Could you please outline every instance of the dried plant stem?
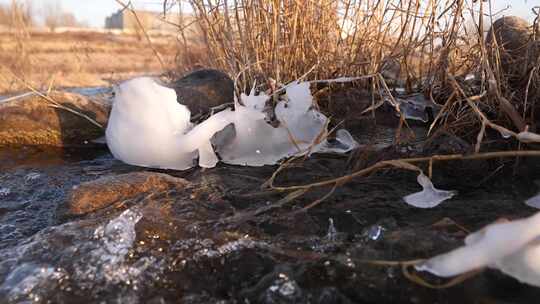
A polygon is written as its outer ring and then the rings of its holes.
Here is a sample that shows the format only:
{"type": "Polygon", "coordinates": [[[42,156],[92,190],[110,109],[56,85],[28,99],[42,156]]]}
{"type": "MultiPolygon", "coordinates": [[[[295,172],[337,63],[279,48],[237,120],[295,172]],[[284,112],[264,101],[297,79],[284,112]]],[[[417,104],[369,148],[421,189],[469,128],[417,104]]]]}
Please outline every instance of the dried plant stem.
{"type": "MultiPolygon", "coordinates": [[[[93,119],[86,115],[75,110],[65,106],[61,104],[55,100],[47,94],[43,94],[43,93],[37,90],[25,81],[19,77],[9,69],[4,66],[0,66],[4,68],[10,72],[14,78],[21,82],[23,85],[33,93],[50,103],[49,106],[67,111],[75,115],[85,119],[100,129],[105,129],[102,125],[93,119]]],[[[47,90],[50,91],[50,88],[47,90]]]]}
{"type": "Polygon", "coordinates": [[[286,162],[277,169],[266,184],[272,189],[278,191],[294,191],[302,189],[308,189],[318,187],[331,186],[337,184],[341,185],[355,178],[368,175],[378,170],[391,167],[415,171],[421,171],[417,166],[413,165],[417,163],[462,160],[480,160],[510,157],[540,157],[540,150],[521,150],[517,151],[504,151],[479,153],[468,155],[459,154],[439,155],[435,155],[426,157],[408,158],[380,161],[368,167],[344,176],[340,177],[304,185],[286,186],[275,186],[274,182],[280,172],[287,168],[292,159],[286,162]]]}

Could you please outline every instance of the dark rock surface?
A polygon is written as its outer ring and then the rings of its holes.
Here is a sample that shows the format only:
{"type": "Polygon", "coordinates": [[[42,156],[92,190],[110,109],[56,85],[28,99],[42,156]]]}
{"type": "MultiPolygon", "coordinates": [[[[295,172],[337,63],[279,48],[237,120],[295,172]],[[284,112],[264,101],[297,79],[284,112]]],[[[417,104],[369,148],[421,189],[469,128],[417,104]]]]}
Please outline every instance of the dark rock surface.
{"type": "Polygon", "coordinates": [[[224,104],[233,102],[234,86],[233,80],[226,74],[218,70],[208,69],[202,69],[188,74],[181,78],[172,82],[170,86],[176,90],[178,102],[185,105],[190,109],[192,117],[198,114],[207,113],[210,108],[224,104]]]}

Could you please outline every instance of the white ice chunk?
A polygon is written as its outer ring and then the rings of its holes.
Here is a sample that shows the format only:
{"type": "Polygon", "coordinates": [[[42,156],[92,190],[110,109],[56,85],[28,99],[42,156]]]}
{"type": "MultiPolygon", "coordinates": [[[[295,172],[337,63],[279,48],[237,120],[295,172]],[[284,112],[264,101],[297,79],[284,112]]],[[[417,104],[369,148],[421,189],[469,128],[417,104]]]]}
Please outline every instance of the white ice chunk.
{"type": "Polygon", "coordinates": [[[436,256],[415,267],[420,271],[427,271],[442,277],[450,277],[487,266],[496,268],[521,281],[536,286],[540,286],[540,212],[528,218],[507,222],[491,224],[481,230],[470,235],[465,240],[465,246],[456,249],[447,253],[436,256]]]}
{"type": "Polygon", "coordinates": [[[255,166],[272,165],[284,158],[299,154],[307,153],[310,147],[315,145],[319,135],[325,132],[327,117],[312,108],[312,98],[309,88],[309,83],[296,83],[288,86],[286,90],[288,101],[282,100],[277,104],[275,111],[276,117],[281,125],[275,128],[266,122],[264,113],[260,111],[264,101],[269,97],[265,95],[260,95],[256,98],[251,94],[241,96],[242,103],[247,106],[235,104],[235,111],[234,126],[236,135],[233,139],[228,141],[218,148],[218,152],[223,162],[230,164],[255,166]]]}
{"type": "Polygon", "coordinates": [[[291,84],[286,87],[286,98],[281,98],[273,111],[280,125],[276,128],[266,121],[265,104],[271,98],[265,94],[256,95],[253,89],[249,95],[241,94],[241,102],[235,102],[235,112],[228,109],[214,115],[194,127],[190,122],[190,112],[185,106],[177,103],[175,90],[160,85],[151,78],[141,77],[122,83],[116,90],[116,95],[106,132],[107,144],[115,157],[129,164],[141,166],[183,170],[192,167],[198,155],[200,167],[214,167],[219,160],[212,147],[213,142],[223,162],[230,164],[258,166],[275,164],[282,159],[295,155],[301,155],[311,152],[332,152],[343,153],[351,150],[358,145],[346,130],[338,130],[336,144],[331,144],[324,140],[328,118],[313,107],[313,99],[308,82],[291,84]]]}
{"type": "Polygon", "coordinates": [[[449,191],[436,189],[433,185],[430,179],[422,173],[420,173],[417,178],[418,183],[422,186],[423,190],[419,192],[408,195],[403,198],[406,203],[413,206],[420,208],[431,208],[435,207],[444,201],[451,198],[458,193],[455,191],[449,191]]]}
{"type": "Polygon", "coordinates": [[[141,77],[124,82],[115,89],[115,98],[106,132],[107,143],[113,155],[118,159],[129,164],[141,166],[183,170],[193,167],[198,152],[202,154],[201,161],[201,166],[211,166],[215,165],[216,158],[211,151],[210,139],[214,134],[229,124],[232,112],[228,110],[218,113],[193,129],[190,120],[190,112],[187,107],[178,103],[175,90],[159,85],[153,78],[141,77]]]}
{"type": "Polygon", "coordinates": [[[524,247],[515,253],[510,255],[495,263],[492,267],[496,268],[506,274],[515,278],[521,282],[540,287],[540,241],[537,237],[535,240],[529,243],[524,247]]]}
{"type": "Polygon", "coordinates": [[[537,195],[525,201],[525,204],[531,207],[537,208],[540,209],[540,193],[537,194],[537,195]]]}

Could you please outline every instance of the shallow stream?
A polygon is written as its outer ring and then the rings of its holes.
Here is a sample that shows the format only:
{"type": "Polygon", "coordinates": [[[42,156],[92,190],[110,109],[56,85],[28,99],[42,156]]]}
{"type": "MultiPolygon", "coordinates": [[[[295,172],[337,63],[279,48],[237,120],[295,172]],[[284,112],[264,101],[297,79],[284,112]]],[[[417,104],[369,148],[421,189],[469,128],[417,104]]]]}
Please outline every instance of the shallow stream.
{"type": "MultiPolygon", "coordinates": [[[[156,171],[187,179],[192,186],[161,192],[145,193],[84,216],[68,217],[60,213],[70,191],[82,183],[103,177],[148,170],[123,164],[113,159],[106,149],[67,150],[36,148],[0,149],[0,303],[7,303],[329,303],[536,303],[540,295],[539,289],[524,285],[491,269],[452,288],[436,290],[423,287],[405,278],[400,267],[374,264],[375,260],[398,261],[426,258],[459,246],[467,233],[501,217],[516,218],[536,212],[522,202],[539,190],[534,181],[540,178],[539,161],[522,159],[514,175],[514,162],[502,161],[470,164],[458,162],[434,167],[434,182],[439,188],[458,190],[460,195],[432,209],[416,209],[405,204],[401,198],[419,189],[412,173],[385,171],[341,185],[330,198],[305,213],[299,209],[326,194],[330,189],[315,189],[281,207],[258,212],[284,198],[284,194],[261,190],[261,186],[277,167],[268,166],[257,168],[221,165],[212,169],[193,169],[185,171],[156,171]]],[[[342,175],[353,170],[356,163],[354,156],[319,155],[308,160],[300,167],[288,170],[277,181],[283,184],[300,184],[342,175]]],[[[375,144],[388,142],[393,133],[379,130],[375,144]]],[[[421,275],[433,284],[445,282],[432,276],[421,275]]]]}

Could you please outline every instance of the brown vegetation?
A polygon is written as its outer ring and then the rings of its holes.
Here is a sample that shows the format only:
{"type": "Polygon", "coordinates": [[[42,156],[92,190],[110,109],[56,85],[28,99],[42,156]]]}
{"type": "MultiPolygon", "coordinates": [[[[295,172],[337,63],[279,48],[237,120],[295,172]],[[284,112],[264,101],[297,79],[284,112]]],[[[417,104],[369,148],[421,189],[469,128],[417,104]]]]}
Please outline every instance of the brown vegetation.
{"type": "MultiPolygon", "coordinates": [[[[517,132],[535,128],[536,119],[534,112],[538,109],[540,94],[532,85],[540,82],[538,55],[530,51],[519,81],[512,84],[508,81],[513,75],[502,68],[508,62],[490,59],[504,55],[509,42],[499,44],[485,43],[485,34],[497,17],[491,12],[489,0],[472,2],[435,0],[427,1],[352,1],[348,0],[296,1],[237,0],[229,2],[190,0],[205,38],[204,47],[211,65],[239,76],[240,87],[249,88],[256,82],[262,90],[271,89],[276,80],[278,86],[305,76],[310,79],[326,79],[344,76],[358,76],[373,75],[369,80],[355,83],[372,92],[374,104],[384,99],[387,84],[391,82],[403,86],[410,92],[419,91],[444,107],[432,124],[432,130],[441,129],[475,140],[483,123],[479,113],[499,124],[517,132]],[[468,98],[473,98],[478,105],[478,112],[469,105],[468,98]],[[476,81],[465,81],[466,75],[476,75],[476,81]]],[[[523,48],[530,48],[537,39],[528,23],[520,38],[526,36],[527,44],[523,48]]]]}
{"type": "MultiPolygon", "coordinates": [[[[140,74],[160,74],[164,71],[150,49],[134,35],[118,35],[87,32],[73,33],[21,32],[10,33],[0,33],[0,94],[25,89],[25,85],[15,77],[12,73],[37,88],[47,88],[51,83],[56,87],[71,87],[104,86],[140,74]]],[[[152,37],[153,43],[164,59],[165,64],[173,69],[176,52],[174,37],[163,37],[152,37]]]]}

